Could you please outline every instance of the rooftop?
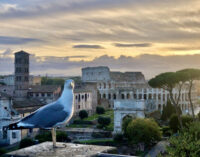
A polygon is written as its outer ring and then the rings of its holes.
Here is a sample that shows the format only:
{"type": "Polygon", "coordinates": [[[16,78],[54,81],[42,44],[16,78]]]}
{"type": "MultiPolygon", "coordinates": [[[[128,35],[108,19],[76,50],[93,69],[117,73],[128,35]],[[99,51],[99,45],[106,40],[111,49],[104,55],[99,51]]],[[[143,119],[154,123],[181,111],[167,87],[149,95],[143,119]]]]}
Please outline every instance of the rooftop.
{"type": "Polygon", "coordinates": [[[37,92],[35,93],[40,92],[45,92],[45,93],[57,91],[56,90],[61,87],[57,85],[43,85],[39,86],[41,85],[37,85],[35,86],[31,86],[29,87],[29,91],[27,92],[37,92]]]}
{"type": "Polygon", "coordinates": [[[114,147],[102,146],[86,145],[67,143],[61,143],[57,142],[57,147],[59,148],[53,148],[52,146],[52,142],[45,142],[43,143],[29,147],[15,151],[11,152],[5,155],[12,157],[35,157],[46,157],[44,156],[53,157],[76,157],[89,157],[96,156],[100,153],[105,153],[116,149],[114,147]]]}
{"type": "Polygon", "coordinates": [[[125,73],[119,72],[110,72],[111,79],[116,81],[131,82],[145,82],[145,78],[143,74],[140,72],[123,72],[125,73]]]}

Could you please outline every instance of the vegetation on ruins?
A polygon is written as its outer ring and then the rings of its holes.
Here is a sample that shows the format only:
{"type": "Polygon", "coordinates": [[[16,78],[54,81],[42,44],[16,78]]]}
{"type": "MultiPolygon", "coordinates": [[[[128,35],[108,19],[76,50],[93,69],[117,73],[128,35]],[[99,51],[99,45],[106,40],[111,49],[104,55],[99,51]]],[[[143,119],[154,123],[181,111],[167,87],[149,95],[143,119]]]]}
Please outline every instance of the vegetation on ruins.
{"type": "Polygon", "coordinates": [[[88,117],[88,114],[86,110],[81,110],[79,113],[80,120],[81,119],[83,119],[88,117]]]}
{"type": "Polygon", "coordinates": [[[200,156],[200,136],[200,122],[192,122],[190,125],[190,127],[185,128],[182,130],[181,130],[177,136],[171,136],[169,140],[170,145],[167,147],[167,151],[166,151],[169,157],[179,157],[177,156],[186,157],[195,157],[200,156]]]}
{"type": "Polygon", "coordinates": [[[127,136],[130,143],[135,144],[143,143],[147,146],[149,146],[160,140],[162,136],[162,134],[158,125],[154,120],[150,119],[142,119],[136,118],[138,119],[134,119],[128,124],[127,129],[127,136]]]}

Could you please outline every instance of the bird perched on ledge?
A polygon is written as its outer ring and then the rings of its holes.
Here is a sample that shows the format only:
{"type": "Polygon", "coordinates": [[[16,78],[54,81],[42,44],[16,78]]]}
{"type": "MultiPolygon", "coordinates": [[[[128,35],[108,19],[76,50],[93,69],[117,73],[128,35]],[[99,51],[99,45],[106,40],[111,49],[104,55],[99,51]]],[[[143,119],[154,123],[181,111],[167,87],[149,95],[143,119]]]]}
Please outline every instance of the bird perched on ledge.
{"type": "Polygon", "coordinates": [[[72,80],[66,80],[64,85],[64,89],[60,98],[56,101],[46,105],[40,108],[31,114],[15,123],[9,125],[9,126],[3,128],[6,129],[12,130],[25,129],[39,128],[46,129],[52,129],[52,135],[53,147],[56,147],[56,128],[67,123],[71,118],[73,114],[74,110],[73,99],[74,101],[74,96],[73,92],[74,86],[74,81],[72,80]]]}

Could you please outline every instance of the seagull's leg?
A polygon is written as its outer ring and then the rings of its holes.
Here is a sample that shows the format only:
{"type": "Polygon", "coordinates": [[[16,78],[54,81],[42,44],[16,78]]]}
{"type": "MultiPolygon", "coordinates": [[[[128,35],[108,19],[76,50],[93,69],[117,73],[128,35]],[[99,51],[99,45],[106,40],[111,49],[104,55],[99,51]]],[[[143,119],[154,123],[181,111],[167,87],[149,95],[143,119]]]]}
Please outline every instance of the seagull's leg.
{"type": "Polygon", "coordinates": [[[56,128],[52,128],[52,135],[53,147],[56,148],[56,128]]]}

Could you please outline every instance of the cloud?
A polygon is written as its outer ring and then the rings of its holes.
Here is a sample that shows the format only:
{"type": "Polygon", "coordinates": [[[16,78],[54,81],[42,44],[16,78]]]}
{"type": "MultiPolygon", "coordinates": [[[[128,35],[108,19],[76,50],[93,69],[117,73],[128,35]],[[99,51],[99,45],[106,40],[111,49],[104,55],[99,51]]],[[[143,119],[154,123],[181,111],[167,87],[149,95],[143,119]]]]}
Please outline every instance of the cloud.
{"type": "Polygon", "coordinates": [[[12,45],[25,44],[33,42],[41,42],[41,40],[40,39],[30,38],[17,37],[7,36],[0,36],[0,45],[12,45]]]}
{"type": "Polygon", "coordinates": [[[14,53],[13,52],[10,48],[8,48],[1,54],[0,55],[2,55],[3,57],[10,56],[14,53]]]}
{"type": "MultiPolygon", "coordinates": [[[[82,61],[84,60],[76,61],[70,60],[70,58],[83,57],[87,56],[68,56],[62,57],[46,56],[42,57],[33,55],[31,55],[30,62],[30,70],[32,74],[47,75],[45,74],[54,75],[68,76],[75,75],[81,75],[81,67],[103,66],[101,65],[107,66],[113,71],[142,71],[145,76],[148,79],[160,73],[170,71],[174,71],[186,68],[200,68],[200,54],[192,55],[177,55],[169,56],[151,55],[145,54],[134,57],[128,56],[123,56],[123,55],[118,58],[111,56],[105,55],[97,57],[92,60],[88,61],[82,61]]],[[[3,56],[5,57],[0,56],[0,74],[9,74],[14,72],[14,62],[12,56],[3,56]]]]}
{"type": "Polygon", "coordinates": [[[153,45],[150,43],[145,43],[133,44],[129,44],[119,43],[115,43],[113,44],[117,47],[150,47],[153,45]]]}
{"type": "Polygon", "coordinates": [[[98,45],[74,45],[73,48],[82,49],[104,49],[102,46],[98,45]]]}

